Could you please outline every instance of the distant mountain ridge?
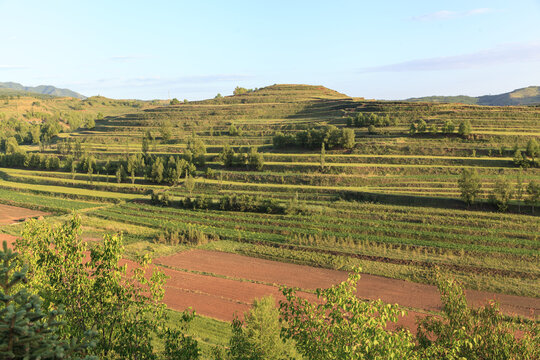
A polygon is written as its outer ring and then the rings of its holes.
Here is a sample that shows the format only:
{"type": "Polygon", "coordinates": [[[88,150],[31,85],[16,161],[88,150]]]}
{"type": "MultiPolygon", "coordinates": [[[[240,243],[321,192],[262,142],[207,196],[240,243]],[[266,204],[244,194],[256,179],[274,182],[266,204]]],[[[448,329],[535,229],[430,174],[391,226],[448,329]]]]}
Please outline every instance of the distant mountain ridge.
{"type": "Polygon", "coordinates": [[[80,99],[86,99],[85,96],[71,90],[58,88],[50,85],[43,85],[32,87],[24,86],[18,83],[12,82],[0,82],[0,87],[1,93],[9,92],[10,90],[16,92],[24,92],[55,96],[60,97],[72,97],[80,99]]]}
{"type": "Polygon", "coordinates": [[[486,95],[477,97],[463,96],[465,95],[455,96],[432,96],[406,99],[405,101],[416,102],[426,102],[449,103],[460,103],[478,105],[498,106],[519,105],[540,105],[540,86],[530,86],[528,87],[519,89],[506,93],[495,95],[486,95]]]}

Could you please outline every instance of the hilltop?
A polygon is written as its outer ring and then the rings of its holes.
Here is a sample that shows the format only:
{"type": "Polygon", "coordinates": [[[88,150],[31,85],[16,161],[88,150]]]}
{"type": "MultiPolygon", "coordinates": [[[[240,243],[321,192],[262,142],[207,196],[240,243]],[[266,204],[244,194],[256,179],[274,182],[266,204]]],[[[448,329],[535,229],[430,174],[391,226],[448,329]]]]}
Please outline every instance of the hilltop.
{"type": "Polygon", "coordinates": [[[536,105],[540,104],[540,86],[530,86],[528,87],[519,89],[506,93],[495,95],[487,95],[476,97],[472,97],[463,95],[455,96],[434,96],[414,98],[410,98],[405,100],[411,102],[424,102],[447,103],[460,103],[474,105],[501,106],[518,105],[536,105]]]}
{"type": "Polygon", "coordinates": [[[85,96],[71,90],[58,88],[50,85],[41,85],[34,87],[24,86],[18,83],[12,82],[0,82],[0,94],[9,95],[24,95],[37,94],[53,96],[58,97],[71,97],[81,99],[86,99],[85,96]]]}

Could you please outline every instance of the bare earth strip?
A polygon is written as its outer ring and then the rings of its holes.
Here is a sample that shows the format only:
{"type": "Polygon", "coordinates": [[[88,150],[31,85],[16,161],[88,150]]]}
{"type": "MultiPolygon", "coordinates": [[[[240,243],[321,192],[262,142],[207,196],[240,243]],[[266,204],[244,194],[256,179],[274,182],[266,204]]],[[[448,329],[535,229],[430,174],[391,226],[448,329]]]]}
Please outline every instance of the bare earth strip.
{"type": "MultiPolygon", "coordinates": [[[[224,276],[273,284],[292,286],[304,289],[326,288],[342,281],[347,278],[347,272],[331,270],[254,258],[235,254],[201,250],[192,250],[156,259],[155,263],[165,265],[172,268],[191,270],[211,273],[224,276]]],[[[380,299],[387,303],[396,303],[405,307],[433,311],[442,311],[442,306],[437,288],[433,286],[365,274],[363,274],[358,285],[358,296],[365,299],[380,299]]],[[[517,315],[535,318],[540,316],[540,299],[479,291],[467,290],[466,293],[469,303],[474,306],[484,305],[491,300],[498,301],[503,312],[510,315],[517,315]]],[[[211,279],[216,285],[215,294],[222,297],[249,303],[254,299],[266,294],[280,297],[276,287],[272,286],[199,275],[211,279]],[[237,288],[231,292],[225,290],[221,286],[231,286],[234,282],[244,284],[241,290],[237,288]]],[[[214,294],[213,289],[195,281],[194,288],[208,294],[214,294]]],[[[184,287],[189,287],[188,283],[184,283],[184,287]]],[[[175,280],[170,279],[168,284],[175,280]]],[[[196,304],[192,304],[196,310],[196,304]]],[[[175,271],[172,275],[179,272],[175,271]]]]}
{"type": "Polygon", "coordinates": [[[29,218],[43,216],[47,215],[47,213],[36,210],[34,210],[18,207],[8,205],[0,204],[0,225],[5,225],[15,223],[22,220],[29,218]]]}

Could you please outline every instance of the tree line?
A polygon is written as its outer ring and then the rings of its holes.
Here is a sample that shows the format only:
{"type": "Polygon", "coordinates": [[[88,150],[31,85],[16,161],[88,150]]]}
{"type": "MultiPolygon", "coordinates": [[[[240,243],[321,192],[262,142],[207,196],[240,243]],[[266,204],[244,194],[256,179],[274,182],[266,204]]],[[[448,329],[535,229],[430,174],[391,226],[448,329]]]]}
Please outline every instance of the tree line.
{"type": "Polygon", "coordinates": [[[320,149],[324,143],[326,149],[333,149],[337,148],[350,149],[354,148],[356,143],[355,138],[355,133],[353,129],[348,129],[344,128],[340,129],[333,125],[328,125],[324,127],[315,129],[300,130],[294,134],[277,132],[273,137],[273,147],[279,149],[283,148],[298,147],[309,149],[320,149]]]}

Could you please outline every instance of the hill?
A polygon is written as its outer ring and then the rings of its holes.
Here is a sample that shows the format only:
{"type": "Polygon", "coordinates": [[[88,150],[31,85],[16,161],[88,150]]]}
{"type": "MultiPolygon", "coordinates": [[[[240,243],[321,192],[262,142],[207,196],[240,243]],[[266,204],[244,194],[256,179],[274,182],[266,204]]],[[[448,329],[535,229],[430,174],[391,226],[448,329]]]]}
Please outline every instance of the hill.
{"type": "Polygon", "coordinates": [[[474,105],[500,106],[531,105],[536,105],[540,104],[540,87],[536,86],[532,86],[524,88],[518,89],[511,92],[495,95],[487,95],[476,97],[472,97],[463,95],[455,96],[434,96],[415,98],[411,98],[404,100],[411,102],[424,102],[447,103],[458,103],[474,105]]]}
{"type": "Polygon", "coordinates": [[[0,94],[11,95],[27,95],[27,93],[46,95],[58,97],[71,97],[81,99],[86,99],[85,96],[71,90],[58,88],[50,85],[41,85],[34,87],[24,86],[18,83],[10,82],[0,82],[0,94]]]}
{"type": "MultiPolygon", "coordinates": [[[[200,315],[228,321],[249,307],[256,295],[279,296],[278,285],[295,286],[307,290],[326,285],[325,275],[361,266],[371,285],[361,286],[379,297],[400,282],[418,290],[436,282],[432,274],[435,265],[470,289],[508,294],[533,306],[519,306],[524,316],[538,313],[539,276],[538,199],[525,190],[519,198],[517,189],[533,189],[540,180],[538,161],[525,153],[530,139],[540,139],[540,108],[531,106],[499,106],[359,100],[321,86],[297,85],[274,85],[229,96],[170,105],[168,101],[140,102],[93,97],[83,100],[68,98],[37,100],[26,97],[0,100],[0,203],[46,212],[45,221],[60,222],[71,212],[81,213],[83,239],[96,243],[106,233],[122,231],[127,257],[149,256],[170,275],[165,297],[166,305],[178,312],[190,306],[200,315]],[[461,199],[460,181],[464,169],[474,169],[482,188],[470,206],[461,199]],[[515,189],[510,199],[494,198],[501,187],[515,189]],[[471,135],[458,134],[459,125],[467,120],[471,125],[471,135]],[[521,151],[519,162],[513,161],[516,149],[521,151]]],[[[440,307],[426,306],[422,296],[391,300],[413,312],[439,311],[440,307]]],[[[201,324],[199,338],[207,338],[220,322],[201,324]]],[[[25,223],[1,227],[1,231],[17,236],[25,223]]],[[[210,340],[202,358],[211,360],[210,349],[229,344],[210,340]]]]}

